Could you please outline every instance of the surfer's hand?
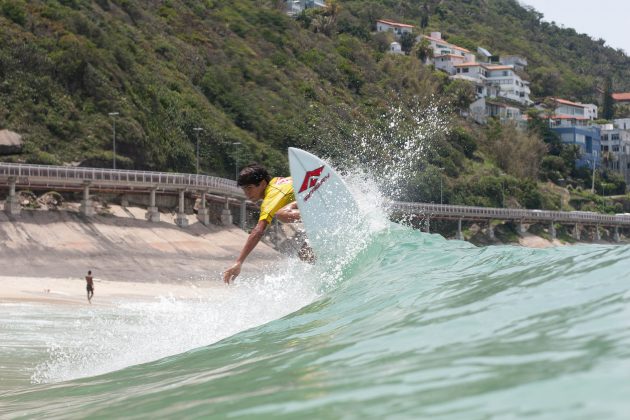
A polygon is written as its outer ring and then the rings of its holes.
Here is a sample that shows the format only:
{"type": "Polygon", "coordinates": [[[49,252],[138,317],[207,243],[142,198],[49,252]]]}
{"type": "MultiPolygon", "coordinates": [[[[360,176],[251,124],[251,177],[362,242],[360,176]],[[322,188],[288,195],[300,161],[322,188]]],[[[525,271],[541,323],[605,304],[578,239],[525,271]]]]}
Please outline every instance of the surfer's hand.
{"type": "Polygon", "coordinates": [[[241,268],[241,263],[236,262],[233,266],[229,268],[224,272],[223,273],[223,281],[227,284],[228,284],[232,281],[240,274],[241,268]]]}

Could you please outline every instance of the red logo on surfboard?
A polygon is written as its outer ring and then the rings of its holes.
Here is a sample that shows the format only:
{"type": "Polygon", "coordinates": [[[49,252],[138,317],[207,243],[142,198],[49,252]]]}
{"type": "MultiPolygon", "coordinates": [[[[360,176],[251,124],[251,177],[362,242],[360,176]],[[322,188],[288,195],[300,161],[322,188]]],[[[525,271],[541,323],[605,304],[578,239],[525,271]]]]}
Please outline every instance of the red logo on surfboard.
{"type": "Polygon", "coordinates": [[[319,168],[306,172],[303,182],[300,189],[298,193],[301,193],[306,190],[315,186],[324,168],[324,166],[319,167],[319,168]]]}

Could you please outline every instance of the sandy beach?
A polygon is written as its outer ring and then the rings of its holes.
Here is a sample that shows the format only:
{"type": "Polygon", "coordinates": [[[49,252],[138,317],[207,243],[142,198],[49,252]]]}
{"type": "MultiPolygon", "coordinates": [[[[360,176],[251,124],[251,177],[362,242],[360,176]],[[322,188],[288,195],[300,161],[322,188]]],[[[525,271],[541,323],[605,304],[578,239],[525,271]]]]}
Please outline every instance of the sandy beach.
{"type": "MultiPolygon", "coordinates": [[[[111,305],[124,300],[142,301],[155,300],[161,297],[170,297],[178,299],[219,298],[229,293],[229,287],[217,281],[211,281],[183,282],[179,284],[167,283],[128,282],[103,280],[95,278],[95,293],[91,304],[96,306],[111,305]]],[[[89,305],[86,296],[85,280],[78,278],[60,278],[10,277],[0,276],[0,282],[2,289],[0,293],[0,303],[13,302],[21,302],[55,304],[89,305]]]]}
{"type": "MultiPolygon", "coordinates": [[[[144,220],[144,208],[111,206],[110,214],[86,218],[73,209],[58,211],[23,210],[19,217],[10,217],[0,211],[0,302],[20,300],[38,302],[87,304],[84,277],[91,269],[96,282],[94,304],[104,304],[120,298],[151,299],[171,294],[177,297],[193,298],[199,295],[218,294],[226,287],[221,280],[221,272],[235,260],[248,234],[235,226],[226,227],[213,225],[205,226],[197,221],[194,215],[189,216],[190,226],[182,228],[175,225],[171,214],[163,213],[160,222],[152,223],[144,220]]],[[[248,259],[243,268],[242,276],[246,276],[278,260],[282,256],[271,247],[261,242],[248,259]]]]}
{"type": "Polygon", "coordinates": [[[530,248],[548,248],[558,246],[563,246],[567,244],[557,239],[548,240],[539,236],[534,235],[530,233],[525,232],[520,234],[519,241],[519,245],[530,248]]]}

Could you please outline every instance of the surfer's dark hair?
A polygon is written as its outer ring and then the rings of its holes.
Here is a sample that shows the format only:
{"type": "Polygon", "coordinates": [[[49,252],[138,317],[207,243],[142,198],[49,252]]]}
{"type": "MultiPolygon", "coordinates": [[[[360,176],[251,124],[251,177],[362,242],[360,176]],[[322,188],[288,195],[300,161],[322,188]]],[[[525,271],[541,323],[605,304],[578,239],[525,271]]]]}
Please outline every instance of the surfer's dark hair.
{"type": "Polygon", "coordinates": [[[259,164],[250,164],[241,170],[238,177],[237,184],[240,187],[248,185],[257,185],[264,180],[270,183],[271,177],[265,167],[259,164]]]}

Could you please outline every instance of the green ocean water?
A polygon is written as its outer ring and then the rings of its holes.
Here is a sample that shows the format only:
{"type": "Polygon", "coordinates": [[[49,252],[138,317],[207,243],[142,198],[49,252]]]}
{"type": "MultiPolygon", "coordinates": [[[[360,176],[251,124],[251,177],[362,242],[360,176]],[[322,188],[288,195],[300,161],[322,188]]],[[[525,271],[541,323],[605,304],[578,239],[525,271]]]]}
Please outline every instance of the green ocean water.
{"type": "MultiPolygon", "coordinates": [[[[97,346],[84,353],[69,334],[58,346],[66,350],[48,350],[24,358],[24,365],[42,358],[29,380],[16,378],[0,392],[0,418],[337,418],[451,419],[526,418],[549,419],[624,419],[630,416],[630,248],[626,246],[584,245],[539,250],[507,246],[478,248],[462,241],[452,241],[393,224],[372,234],[366,244],[344,267],[329,267],[325,261],[305,268],[297,265],[278,273],[240,281],[234,300],[217,309],[202,302],[159,302],[152,308],[121,307],[97,314],[104,337],[91,336],[97,346]],[[145,364],[141,356],[166,346],[173,353],[163,358],[158,351],[145,364]],[[100,362],[108,373],[98,374],[100,362]]],[[[2,328],[6,340],[15,342],[25,328],[38,328],[28,323],[22,328],[2,328]]],[[[75,314],[75,318],[94,321],[94,314],[75,314]]],[[[28,350],[29,340],[22,337],[20,348],[28,350]]],[[[7,366],[7,352],[2,353],[0,363],[7,366]]],[[[85,326],[75,325],[76,335],[85,326]]]]}

